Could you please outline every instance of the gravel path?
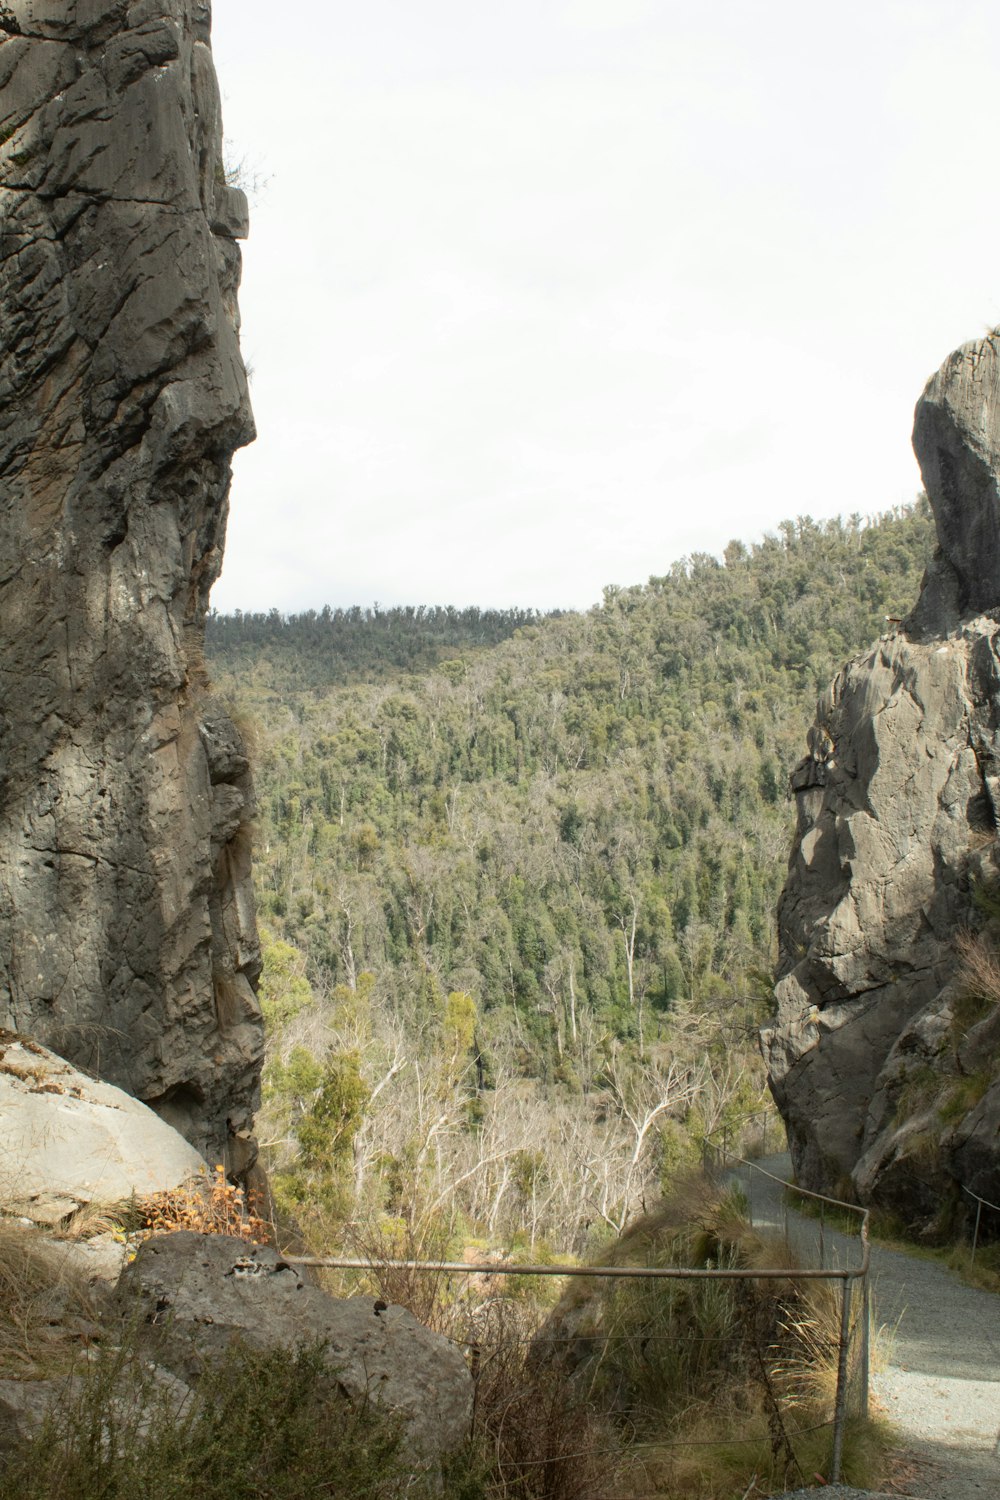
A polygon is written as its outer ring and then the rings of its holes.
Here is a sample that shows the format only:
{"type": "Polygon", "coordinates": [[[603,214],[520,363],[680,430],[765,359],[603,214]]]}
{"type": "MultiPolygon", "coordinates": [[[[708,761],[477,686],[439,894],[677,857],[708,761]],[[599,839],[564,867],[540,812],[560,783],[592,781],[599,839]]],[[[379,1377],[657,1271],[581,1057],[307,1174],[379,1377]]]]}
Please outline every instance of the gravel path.
{"type": "MultiPolygon", "coordinates": [[[[903,1453],[911,1468],[908,1493],[920,1500],[1000,1500],[1000,1296],[970,1287],[941,1265],[872,1244],[874,1320],[882,1350],[872,1382],[873,1393],[901,1434],[903,1453]]],[[[784,1228],[786,1211],[782,1187],[753,1172],[752,1205],[754,1224],[784,1228]]],[[[814,1219],[791,1212],[787,1215],[789,1239],[807,1263],[819,1264],[819,1225],[814,1219]]],[[[859,1241],[827,1229],[824,1233],[826,1264],[853,1265],[859,1260],[859,1241]]],[[[790,1158],[784,1154],[761,1159],[759,1165],[786,1182],[791,1176],[790,1158]]],[[[844,1489],[844,1496],[862,1493],[844,1489]]],[[[838,1494],[831,1486],[823,1494],[838,1494]]]]}

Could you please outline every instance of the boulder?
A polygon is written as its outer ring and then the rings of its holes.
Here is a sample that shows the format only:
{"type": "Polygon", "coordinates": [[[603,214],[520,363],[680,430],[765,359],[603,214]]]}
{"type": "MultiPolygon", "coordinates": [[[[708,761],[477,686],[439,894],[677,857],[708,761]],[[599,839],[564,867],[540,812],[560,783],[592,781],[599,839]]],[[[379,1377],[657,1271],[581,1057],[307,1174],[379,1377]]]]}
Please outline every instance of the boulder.
{"type": "Polygon", "coordinates": [[[221,568],[233,451],[255,435],[238,335],[239,236],[246,234],[246,200],[225,178],[218,91],[209,44],[209,5],[202,0],[8,0],[0,8],[0,322],[0,1025],[43,1041],[62,1056],[149,1104],[213,1162],[225,1160],[235,1175],[247,1165],[245,1144],[228,1160],[230,1141],[250,1129],[259,1094],[263,1028],[254,990],[261,964],[248,865],[253,792],[241,738],[208,688],[202,655],[208,593],[221,568]]]}
{"type": "Polygon", "coordinates": [[[363,1297],[336,1299],[306,1281],[273,1250],[236,1239],[184,1231],[147,1240],[121,1276],[117,1294],[118,1310],[139,1330],[140,1346],[151,1360],[190,1385],[210,1361],[218,1359],[237,1338],[256,1348],[305,1345],[324,1340],[326,1362],[351,1401],[370,1400],[403,1422],[412,1448],[426,1459],[458,1448],[469,1435],[474,1384],[459,1347],[423,1326],[407,1310],[363,1297]]]}
{"type": "Polygon", "coordinates": [[[27,1380],[23,1381],[0,1379],[0,1457],[7,1453],[11,1453],[31,1439],[42,1425],[50,1410],[65,1395],[66,1380],[27,1380]]]}
{"type": "Polygon", "coordinates": [[[786,1122],[797,1178],[805,1187],[879,1203],[921,1228],[932,1224],[944,1202],[958,1203],[960,1183],[1000,1202],[1000,1141],[996,1087],[977,1100],[974,1080],[998,1072],[996,1007],[971,1031],[961,1012],[964,991],[955,937],[985,927],[981,895],[997,888],[1000,876],[1000,341],[993,335],[956,351],[928,384],[915,413],[914,443],[934,513],[939,544],[911,616],[842,669],[819,702],[808,755],[791,777],[799,817],[780,909],[775,1021],[761,1034],[771,1087],[786,1122]]]}
{"type": "MultiPolygon", "coordinates": [[[[0,1455],[13,1454],[37,1436],[47,1418],[66,1418],[67,1408],[86,1402],[85,1387],[78,1373],[59,1378],[20,1381],[0,1379],[0,1455]]],[[[117,1371],[118,1387],[109,1404],[109,1410],[119,1429],[124,1428],[138,1438],[145,1437],[151,1424],[168,1412],[179,1418],[191,1400],[192,1390],[167,1371],[145,1365],[139,1368],[124,1361],[117,1371]]]]}
{"type": "Polygon", "coordinates": [[[111,1205],[135,1195],[145,1195],[173,1188],[205,1173],[206,1163],[194,1148],[150,1109],[118,1088],[92,1079],[37,1043],[0,1031],[0,1205],[7,1213],[22,1214],[37,1223],[57,1224],[86,1204],[111,1205]]]}

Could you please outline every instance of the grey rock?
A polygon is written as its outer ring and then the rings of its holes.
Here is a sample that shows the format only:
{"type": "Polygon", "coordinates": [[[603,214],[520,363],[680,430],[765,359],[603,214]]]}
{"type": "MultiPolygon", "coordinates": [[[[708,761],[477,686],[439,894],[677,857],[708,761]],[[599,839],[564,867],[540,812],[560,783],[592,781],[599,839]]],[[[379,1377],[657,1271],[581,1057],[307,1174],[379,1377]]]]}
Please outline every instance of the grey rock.
{"type": "Polygon", "coordinates": [[[52,1408],[65,1394],[66,1382],[61,1380],[44,1380],[20,1381],[0,1378],[0,1455],[11,1453],[34,1437],[52,1408]]]}
{"type": "Polygon", "coordinates": [[[232,452],[255,435],[238,339],[239,248],[233,237],[246,233],[246,199],[224,181],[218,89],[209,48],[209,6],[195,0],[8,0],[0,18],[0,704],[0,1026],[38,1037],[68,1059],[146,1101],[213,1161],[225,1160],[233,1132],[248,1131],[258,1101],[263,1031],[254,991],[261,963],[248,870],[253,795],[241,738],[207,691],[202,652],[205,610],[222,561],[232,452]]]}
{"type": "Polygon", "coordinates": [[[116,1284],[127,1259],[128,1251],[126,1244],[109,1232],[103,1232],[87,1238],[66,1238],[46,1237],[41,1239],[36,1247],[40,1255],[51,1265],[54,1274],[62,1278],[71,1275],[81,1276],[89,1283],[116,1284]]]}
{"type": "Polygon", "coordinates": [[[206,1164],[197,1151],[152,1110],[118,1088],[89,1078],[41,1046],[0,1032],[0,1203],[6,1212],[24,1215],[36,1223],[58,1224],[85,1205],[113,1205],[129,1198],[172,1189],[203,1174],[206,1164]]]}
{"type": "Polygon", "coordinates": [[[956,350],[929,381],[916,408],[913,443],[935,517],[939,546],[958,579],[958,607],[963,614],[980,613],[1000,604],[1000,430],[996,421],[1000,397],[1000,338],[996,333],[956,350]]]}
{"type": "Polygon", "coordinates": [[[772,1090],[788,1125],[794,1165],[802,1186],[890,1206],[917,1227],[927,1227],[963,1182],[1000,1202],[1000,1090],[992,1089],[962,1120],[945,1119],[940,1108],[957,1080],[997,1063],[1000,1020],[994,1014],[964,1038],[955,1025],[957,933],[984,925],[973,891],[994,886],[1000,874],[1000,628],[992,610],[1000,608],[1000,370],[994,337],[956,351],[929,383],[916,410],[914,440],[937,525],[939,549],[927,570],[918,603],[907,621],[841,670],[819,703],[806,758],[791,777],[799,818],[780,910],[775,1021],[761,1034],[772,1090]]]}
{"type": "MultiPolygon", "coordinates": [[[[38,1435],[46,1419],[53,1418],[58,1433],[61,1417],[65,1418],[67,1410],[84,1399],[84,1377],[83,1371],[63,1378],[28,1381],[0,1380],[0,1456],[14,1453],[38,1435]]],[[[126,1360],[117,1372],[118,1385],[109,1402],[109,1410],[115,1420],[120,1442],[123,1428],[136,1440],[146,1436],[152,1423],[169,1414],[179,1417],[193,1397],[191,1389],[167,1371],[148,1365],[139,1366],[126,1360]]]]}
{"type": "Polygon", "coordinates": [[[236,1239],[183,1232],[148,1240],[122,1274],[117,1295],[120,1312],[141,1331],[141,1344],[150,1358],[188,1384],[195,1382],[207,1363],[222,1356],[237,1336],[253,1347],[293,1347],[326,1340],[326,1359],[345,1394],[354,1401],[371,1400],[403,1422],[414,1449],[427,1459],[457,1448],[467,1437],[471,1423],[472,1379],[459,1347],[424,1327],[404,1308],[377,1304],[370,1298],[335,1299],[305,1280],[273,1250],[236,1239]]]}

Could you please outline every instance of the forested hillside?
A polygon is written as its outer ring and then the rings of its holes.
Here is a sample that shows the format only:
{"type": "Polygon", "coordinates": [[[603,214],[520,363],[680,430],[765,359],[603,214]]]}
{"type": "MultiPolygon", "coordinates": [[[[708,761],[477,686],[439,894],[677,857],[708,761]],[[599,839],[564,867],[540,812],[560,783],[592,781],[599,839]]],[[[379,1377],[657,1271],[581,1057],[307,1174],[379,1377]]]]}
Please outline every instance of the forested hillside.
{"type": "Polygon", "coordinates": [[[767,1001],[775,902],[783,880],[793,814],[786,787],[819,691],[839,665],[912,605],[934,540],[929,512],[923,504],[866,521],[789,522],[758,546],[729,545],[723,562],[696,554],[643,586],[610,590],[591,612],[544,618],[433,611],[213,618],[208,641],[214,682],[251,728],[259,802],[258,893],[270,959],[264,989],[276,1037],[269,1078],[286,1162],[303,1196],[331,1173],[361,1191],[374,1163],[382,1184],[429,1173],[424,1198],[440,1197],[460,1168],[485,1196],[465,1214],[488,1220],[497,1191],[512,1212],[552,1183],[554,1148],[538,1154],[562,1111],[565,1131],[618,1122],[618,1168],[592,1166],[587,1193],[567,1182],[557,1195],[579,1231],[596,1219],[616,1224],[644,1184],[686,1144],[670,1137],[757,1096],[739,1041],[767,1001]],[[483,1104],[504,1092],[520,1126],[486,1148],[483,1104]],[[503,1185],[472,1160],[461,1132],[508,1169],[503,1185]],[[375,1129],[372,1095],[398,1098],[396,1124],[375,1129]],[[328,1132],[309,1156],[309,1123],[328,1132]],[[406,1111],[421,1124],[404,1141],[406,1111]],[[432,670],[403,671],[434,657],[432,670]],[[441,1158],[446,1137],[459,1155],[441,1158]]]}
{"type": "Polygon", "coordinates": [[[282,682],[284,690],[322,689],[355,681],[376,680],[406,672],[425,673],[456,652],[500,643],[519,629],[544,618],[538,611],[416,606],[381,608],[376,604],[370,607],[330,608],[285,617],[276,609],[263,613],[210,614],[206,622],[207,649],[212,658],[225,663],[228,673],[251,674],[260,669],[265,680],[282,682]]]}

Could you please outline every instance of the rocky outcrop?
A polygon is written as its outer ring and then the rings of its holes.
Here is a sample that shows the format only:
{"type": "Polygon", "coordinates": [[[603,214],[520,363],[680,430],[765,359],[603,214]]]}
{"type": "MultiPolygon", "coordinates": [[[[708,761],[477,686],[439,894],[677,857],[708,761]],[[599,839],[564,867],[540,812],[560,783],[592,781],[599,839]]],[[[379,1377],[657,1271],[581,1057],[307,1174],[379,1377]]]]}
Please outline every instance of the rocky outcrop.
{"type": "Polygon", "coordinates": [[[38,1038],[70,1060],[147,1102],[213,1162],[226,1159],[235,1175],[248,1166],[261,1060],[261,1023],[254,990],[260,962],[249,879],[250,781],[241,738],[207,690],[202,661],[203,623],[210,588],[221,567],[232,452],[254,436],[238,339],[239,238],[246,233],[246,198],[226,181],[221,156],[219,97],[209,46],[210,5],[201,0],[10,0],[0,8],[0,975],[0,1025],[38,1038]]]}
{"type": "Polygon", "coordinates": [[[307,1283],[274,1250],[237,1239],[183,1232],[148,1240],[121,1276],[117,1294],[119,1308],[127,1323],[138,1330],[138,1349],[158,1366],[193,1385],[209,1362],[221,1360],[236,1337],[253,1348],[292,1347],[324,1341],[324,1358],[345,1396],[355,1404],[370,1402],[403,1424],[412,1450],[427,1458],[459,1448],[470,1433],[473,1381],[459,1347],[423,1326],[405,1309],[363,1297],[336,1299],[307,1283]]]}
{"type": "MultiPolygon", "coordinates": [[[[65,1243],[32,1229],[14,1230],[7,1224],[0,1236],[9,1302],[18,1315],[17,1336],[0,1346],[0,1493],[41,1493],[37,1486],[6,1485],[5,1459],[16,1458],[49,1418],[48,1443],[71,1431],[78,1454],[90,1435],[108,1439],[109,1474],[152,1430],[160,1435],[180,1416],[182,1425],[169,1447],[181,1462],[191,1459],[193,1424],[206,1415],[214,1450],[234,1399],[243,1422],[250,1401],[249,1441],[261,1436],[259,1478],[276,1462],[303,1462],[304,1423],[333,1425],[331,1435],[354,1473],[367,1472],[369,1447],[375,1464],[387,1433],[401,1436],[397,1465],[401,1487],[420,1481],[420,1493],[434,1493],[436,1460],[463,1447],[470,1434],[474,1381],[458,1344],[422,1326],[407,1310],[368,1298],[336,1299],[307,1283],[275,1251],[240,1240],[183,1231],[146,1240],[114,1288],[83,1284],[86,1267],[58,1256],[65,1243]],[[296,1387],[293,1371],[301,1354],[307,1365],[308,1392],[296,1387]]],[[[200,1450],[197,1473],[203,1475],[204,1449],[200,1450]]]]}
{"type": "Polygon", "coordinates": [[[204,1175],[205,1162],[190,1144],[145,1105],[111,1085],[93,1081],[38,1044],[0,1031],[0,1211],[27,1217],[36,1223],[59,1224],[86,1206],[114,1205],[126,1200],[169,1190],[204,1175]]]}
{"type": "Polygon", "coordinates": [[[995,994],[963,973],[955,940],[985,926],[983,907],[1000,878],[1000,344],[993,336],[955,352],[930,381],[916,409],[914,444],[936,521],[939,545],[912,616],[842,670],[820,702],[807,756],[792,777],[799,822],[779,914],[780,961],[774,1023],[762,1033],[771,1086],[787,1124],[798,1181],[812,1189],[860,1194],[924,1228],[960,1202],[960,1185],[1000,1202],[1000,1053],[995,994]]]}

